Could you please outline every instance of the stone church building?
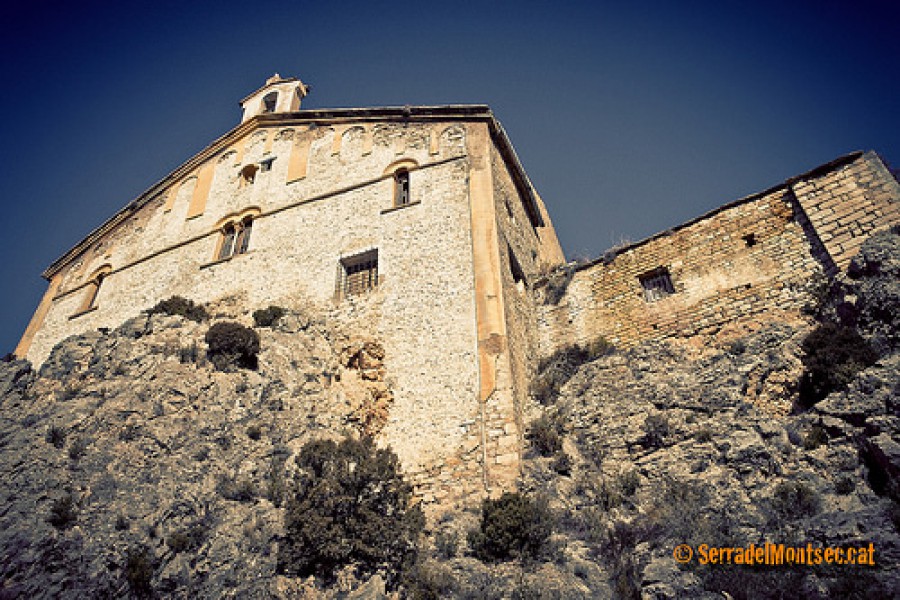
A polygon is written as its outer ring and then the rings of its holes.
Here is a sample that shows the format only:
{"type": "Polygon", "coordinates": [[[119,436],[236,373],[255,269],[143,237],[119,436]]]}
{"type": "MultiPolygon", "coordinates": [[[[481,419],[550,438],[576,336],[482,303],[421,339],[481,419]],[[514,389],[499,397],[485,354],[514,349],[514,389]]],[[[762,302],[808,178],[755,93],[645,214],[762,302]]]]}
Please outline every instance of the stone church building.
{"type": "Polygon", "coordinates": [[[174,294],[202,303],[240,292],[250,311],[294,298],[306,299],[383,343],[394,394],[392,413],[383,433],[426,498],[445,493],[437,483],[453,480],[459,494],[505,488],[517,477],[523,445],[522,409],[535,359],[562,346],[603,336],[621,347],[657,337],[711,335],[731,321],[775,310],[799,311],[814,276],[836,274],[871,231],[900,221],[900,186],[875,153],[853,153],[759,194],[733,202],[695,220],[580,265],[567,264],[544,204],[531,184],[503,128],[486,105],[301,110],[307,87],[298,79],[275,76],[241,101],[243,120],[106,221],[44,271],[49,287],[14,353],[40,365],[56,343],[73,334],[118,324],[174,294]]]}

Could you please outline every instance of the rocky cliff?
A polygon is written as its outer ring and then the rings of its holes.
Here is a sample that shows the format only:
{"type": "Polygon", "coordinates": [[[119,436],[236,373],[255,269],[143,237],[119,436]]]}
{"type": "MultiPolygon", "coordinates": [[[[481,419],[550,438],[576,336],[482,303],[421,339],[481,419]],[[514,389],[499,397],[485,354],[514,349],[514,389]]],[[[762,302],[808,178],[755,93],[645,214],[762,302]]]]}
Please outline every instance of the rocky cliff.
{"type": "MultiPolygon", "coordinates": [[[[0,569],[0,597],[95,598],[154,594],[179,597],[291,597],[301,584],[276,576],[277,543],[282,530],[281,501],[294,464],[289,459],[309,439],[356,431],[377,432],[390,402],[377,343],[355,341],[293,310],[271,327],[257,327],[261,340],[258,370],[218,371],[206,357],[205,334],[210,325],[164,314],[139,315],[112,331],[99,331],[67,339],[57,346],[37,374],[23,360],[2,364],[0,418],[0,569]]],[[[245,318],[230,301],[211,308],[213,319],[245,318]]]]}
{"type": "MultiPolygon", "coordinates": [[[[535,555],[491,563],[474,557],[466,534],[479,526],[478,504],[448,505],[433,513],[422,540],[419,564],[400,591],[412,597],[509,598],[888,598],[900,591],[900,400],[897,331],[900,235],[883,233],[866,244],[847,277],[823,291],[823,304],[813,311],[843,335],[859,335],[873,352],[870,361],[842,355],[813,365],[810,333],[823,326],[808,316],[793,323],[756,321],[707,346],[660,341],[623,352],[598,346],[548,360],[540,376],[555,378],[528,410],[527,460],[519,491],[547,504],[554,532],[535,555]],[[698,563],[698,546],[744,547],[765,542],[795,546],[874,548],[874,565],[754,566],[698,563]],[[814,389],[825,397],[804,397],[804,386],[819,364],[829,364],[840,377],[814,389]],[[694,549],[693,560],[679,564],[673,552],[680,543],[694,549]]],[[[377,433],[391,405],[376,340],[355,340],[297,306],[269,325],[255,328],[261,339],[257,370],[219,371],[207,358],[204,338],[210,324],[162,314],[137,316],[116,329],[71,338],[58,345],[38,373],[22,360],[0,364],[0,598],[207,597],[383,597],[383,584],[377,576],[362,585],[349,574],[327,590],[313,580],[279,575],[276,555],[284,535],[283,503],[296,467],[293,458],[307,440],[350,432],[377,433]]],[[[208,307],[213,320],[250,320],[238,301],[208,307]]]]}

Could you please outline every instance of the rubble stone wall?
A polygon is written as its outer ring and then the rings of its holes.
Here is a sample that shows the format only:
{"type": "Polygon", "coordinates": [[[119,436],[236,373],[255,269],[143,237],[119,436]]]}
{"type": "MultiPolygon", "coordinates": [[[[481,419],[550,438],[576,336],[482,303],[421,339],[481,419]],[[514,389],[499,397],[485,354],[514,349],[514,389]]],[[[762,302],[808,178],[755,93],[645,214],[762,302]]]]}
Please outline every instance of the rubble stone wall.
{"type": "Polygon", "coordinates": [[[874,231],[900,222],[900,188],[875,153],[851,155],[761,194],[734,202],[681,226],[610,253],[589,264],[569,268],[542,282],[535,288],[539,342],[545,355],[566,344],[587,343],[601,336],[616,345],[626,347],[645,340],[712,335],[738,321],[760,317],[796,319],[812,298],[818,279],[845,266],[865,238],[874,231]],[[671,280],[671,293],[649,298],[641,279],[666,272],[671,280]]]}

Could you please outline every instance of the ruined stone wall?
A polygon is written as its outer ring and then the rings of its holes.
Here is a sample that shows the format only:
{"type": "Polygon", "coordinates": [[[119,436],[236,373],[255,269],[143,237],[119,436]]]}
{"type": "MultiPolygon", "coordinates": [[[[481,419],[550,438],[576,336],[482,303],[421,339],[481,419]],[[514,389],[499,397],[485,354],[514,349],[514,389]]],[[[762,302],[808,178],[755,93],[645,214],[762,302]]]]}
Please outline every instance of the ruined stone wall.
{"type": "MultiPolygon", "coordinates": [[[[600,260],[575,272],[560,300],[554,304],[550,285],[540,287],[539,327],[546,354],[565,344],[589,342],[600,336],[619,346],[630,346],[640,341],[675,336],[691,336],[714,333],[736,319],[778,310],[799,311],[808,298],[806,288],[823,270],[822,264],[812,253],[787,191],[779,190],[754,200],[726,208],[670,233],[658,236],[624,250],[607,260],[600,260]],[[639,277],[659,268],[667,269],[674,289],[673,293],[654,301],[648,301],[639,277]]],[[[565,278],[558,285],[566,285],[565,278]]]]}
{"type": "Polygon", "coordinates": [[[436,500],[449,489],[464,493],[481,485],[481,420],[477,399],[478,367],[465,123],[366,123],[359,125],[261,128],[200,166],[198,176],[189,176],[164,192],[62,271],[61,285],[27,355],[39,365],[56,342],[69,335],[102,327],[113,327],[160,300],[177,294],[204,303],[232,293],[245,299],[248,311],[302,296],[354,331],[384,344],[386,377],[393,391],[393,403],[382,437],[392,446],[415,481],[436,500]],[[379,288],[367,294],[335,301],[341,258],[374,249],[378,249],[379,288]],[[222,218],[249,208],[257,208],[248,252],[224,261],[214,261],[222,218]],[[394,182],[385,169],[402,158],[416,162],[410,173],[411,204],[394,208],[394,182]],[[105,263],[114,269],[101,286],[94,311],[75,316],[87,290],[83,285],[97,267],[105,263]],[[188,217],[198,206],[195,192],[205,168],[211,168],[210,191],[200,214],[188,217]],[[289,182],[293,151],[308,146],[306,175],[289,182]],[[271,170],[258,172],[253,182],[240,181],[240,168],[273,157],[271,170]]]}
{"type": "Polygon", "coordinates": [[[865,239],[872,231],[900,222],[900,185],[891,175],[876,153],[870,151],[855,159],[836,166],[814,177],[802,178],[792,184],[792,189],[796,197],[839,270],[845,270],[865,239]]]}
{"type": "Polygon", "coordinates": [[[897,183],[874,153],[856,153],[814,170],[772,190],[732,203],[683,225],[606,255],[595,262],[561,271],[536,285],[539,342],[544,355],[564,345],[589,342],[600,336],[617,345],[630,346],[644,340],[712,335],[739,321],[757,318],[796,320],[809,302],[817,277],[834,274],[835,267],[844,268],[861,243],[871,232],[900,222],[900,193],[897,183]],[[649,299],[640,279],[664,268],[671,280],[671,293],[649,299]]]}

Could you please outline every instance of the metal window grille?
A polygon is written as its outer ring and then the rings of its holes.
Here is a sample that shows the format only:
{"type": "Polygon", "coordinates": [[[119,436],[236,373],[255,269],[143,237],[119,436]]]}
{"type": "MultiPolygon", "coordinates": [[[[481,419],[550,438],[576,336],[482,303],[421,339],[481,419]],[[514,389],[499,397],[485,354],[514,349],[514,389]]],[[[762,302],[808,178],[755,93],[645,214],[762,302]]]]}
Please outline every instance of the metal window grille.
{"type": "Polygon", "coordinates": [[[375,288],[378,283],[378,261],[377,250],[375,250],[341,260],[343,274],[340,288],[343,297],[361,294],[375,288]]]}
{"type": "Polygon", "coordinates": [[[647,302],[654,302],[675,293],[675,289],[672,282],[670,274],[666,268],[660,268],[649,272],[639,277],[640,282],[644,292],[644,297],[647,302]]]}

